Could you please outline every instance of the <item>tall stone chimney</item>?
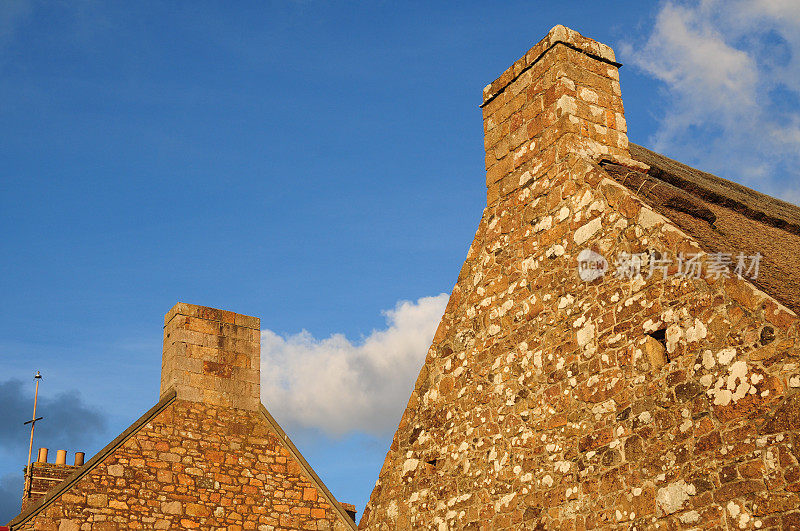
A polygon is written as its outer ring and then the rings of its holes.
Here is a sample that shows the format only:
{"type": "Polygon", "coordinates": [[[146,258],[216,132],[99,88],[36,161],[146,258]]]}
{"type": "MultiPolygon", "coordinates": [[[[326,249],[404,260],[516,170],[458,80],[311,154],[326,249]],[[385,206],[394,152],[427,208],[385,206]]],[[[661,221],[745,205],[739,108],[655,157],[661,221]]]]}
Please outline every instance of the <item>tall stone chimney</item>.
{"type": "Polygon", "coordinates": [[[628,142],[618,72],[618,66],[613,49],[558,24],[544,38],[484,90],[482,103],[485,137],[487,180],[487,201],[490,206],[504,196],[550,171],[570,153],[581,153],[596,158],[603,156],[622,161],[629,161],[628,142]]]}
{"type": "Polygon", "coordinates": [[[252,410],[258,410],[260,403],[260,319],[222,310],[182,303],[177,303],[165,316],[161,385],[161,397],[173,388],[177,393],[177,398],[206,404],[252,410]]]}

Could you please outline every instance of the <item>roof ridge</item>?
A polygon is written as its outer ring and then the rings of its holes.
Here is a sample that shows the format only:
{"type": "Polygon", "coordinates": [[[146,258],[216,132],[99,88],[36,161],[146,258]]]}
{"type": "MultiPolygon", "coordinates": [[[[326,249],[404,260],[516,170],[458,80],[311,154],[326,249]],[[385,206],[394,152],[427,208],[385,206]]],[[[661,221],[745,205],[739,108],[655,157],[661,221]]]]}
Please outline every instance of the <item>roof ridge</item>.
{"type": "Polygon", "coordinates": [[[357,529],[356,523],[345,511],[341,504],[333,495],[321,479],[316,473],[276,420],[265,407],[262,402],[259,410],[275,433],[288,448],[294,457],[327,499],[330,504],[352,529],[357,529]]]}
{"type": "Polygon", "coordinates": [[[753,191],[749,193],[740,185],[736,188],[722,179],[673,162],[665,157],[637,146],[630,151],[633,157],[651,167],[647,172],[604,160],[598,163],[609,178],[636,196],[642,203],[663,217],[698,245],[704,252],[731,256],[731,271],[734,265],[749,256],[753,275],[745,279],[751,285],[794,313],[800,315],[800,292],[797,288],[800,277],[792,264],[800,246],[800,208],[792,206],[788,208],[769,197],[753,191]]]}
{"type": "Polygon", "coordinates": [[[661,205],[667,208],[687,213],[696,218],[704,220],[712,225],[716,220],[716,215],[699,201],[696,195],[668,181],[660,179],[655,176],[614,163],[602,160],[599,165],[616,180],[640,196],[645,198],[650,203],[661,205]]]}

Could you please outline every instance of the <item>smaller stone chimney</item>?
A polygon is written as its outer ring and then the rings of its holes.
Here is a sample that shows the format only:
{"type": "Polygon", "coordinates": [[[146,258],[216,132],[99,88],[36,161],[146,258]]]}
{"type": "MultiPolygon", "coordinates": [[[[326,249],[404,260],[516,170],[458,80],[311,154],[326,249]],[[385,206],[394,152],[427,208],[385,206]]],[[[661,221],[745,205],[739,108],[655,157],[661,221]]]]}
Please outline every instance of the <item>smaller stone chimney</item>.
{"type": "MultiPolygon", "coordinates": [[[[31,464],[31,479],[28,490],[23,495],[22,510],[39,500],[50,490],[62,482],[76,470],[83,465],[84,452],[75,452],[75,466],[66,464],[67,451],[58,449],[55,463],[48,463],[48,456],[49,452],[47,448],[39,448],[36,462],[31,464]]],[[[25,475],[29,472],[26,468],[25,475]]]]}
{"type": "Polygon", "coordinates": [[[165,315],[161,384],[161,397],[174,388],[178,399],[254,411],[260,408],[260,322],[258,318],[207,307],[178,303],[165,315]]]}

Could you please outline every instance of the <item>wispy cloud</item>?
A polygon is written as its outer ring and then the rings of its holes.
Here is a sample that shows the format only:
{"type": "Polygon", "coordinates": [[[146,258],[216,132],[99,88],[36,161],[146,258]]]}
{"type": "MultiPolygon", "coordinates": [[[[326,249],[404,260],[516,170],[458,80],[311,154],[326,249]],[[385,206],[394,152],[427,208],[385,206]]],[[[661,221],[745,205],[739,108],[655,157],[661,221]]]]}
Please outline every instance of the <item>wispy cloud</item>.
{"type": "Polygon", "coordinates": [[[330,435],[340,435],[354,430],[382,436],[395,429],[409,396],[447,302],[448,294],[421,298],[415,302],[401,301],[391,310],[385,311],[387,329],[374,331],[360,342],[354,343],[339,333],[324,339],[316,339],[306,331],[283,338],[269,330],[262,332],[262,397],[265,404],[280,421],[304,427],[317,428],[330,435]]]}
{"type": "Polygon", "coordinates": [[[659,128],[650,140],[651,146],[700,167],[794,202],[800,202],[800,51],[800,3],[790,0],[703,0],[689,3],[664,2],[658,12],[652,32],[640,43],[626,43],[621,46],[622,55],[637,67],[664,84],[659,128]]]}

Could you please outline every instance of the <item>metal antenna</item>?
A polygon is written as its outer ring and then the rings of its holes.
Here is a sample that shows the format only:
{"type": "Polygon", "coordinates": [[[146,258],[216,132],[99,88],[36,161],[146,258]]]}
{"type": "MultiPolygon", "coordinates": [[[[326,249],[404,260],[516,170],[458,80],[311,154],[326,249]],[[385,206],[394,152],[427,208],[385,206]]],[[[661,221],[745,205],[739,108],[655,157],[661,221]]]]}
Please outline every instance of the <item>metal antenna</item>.
{"type": "Polygon", "coordinates": [[[39,384],[42,378],[41,374],[38,370],[34,377],[36,382],[34,403],[32,420],[25,422],[24,425],[31,424],[31,430],[29,448],[26,472],[26,478],[24,492],[25,497],[29,496],[32,480],[31,458],[33,445],[34,431],[36,422],[43,419],[43,417],[36,417],[38,397],[39,384]]]}

